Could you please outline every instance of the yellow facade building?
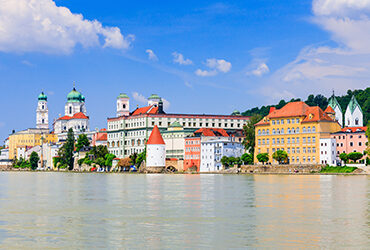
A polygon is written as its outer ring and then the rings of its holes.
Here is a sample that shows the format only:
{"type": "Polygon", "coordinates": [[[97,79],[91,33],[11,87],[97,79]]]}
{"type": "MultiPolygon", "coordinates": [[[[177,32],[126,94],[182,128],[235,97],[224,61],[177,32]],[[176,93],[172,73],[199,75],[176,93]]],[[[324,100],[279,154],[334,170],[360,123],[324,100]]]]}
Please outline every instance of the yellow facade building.
{"type": "Polygon", "coordinates": [[[332,118],[319,107],[311,107],[303,102],[290,102],[280,109],[272,109],[268,115],[255,125],[255,133],[256,137],[255,146],[255,162],[259,162],[256,157],[259,153],[269,153],[269,162],[278,163],[271,157],[275,151],[282,150],[288,153],[288,162],[291,164],[314,164],[320,162],[320,139],[325,138],[330,138],[330,133],[336,132],[340,130],[340,124],[332,118]]]}
{"type": "Polygon", "coordinates": [[[58,139],[56,135],[51,133],[50,133],[48,129],[36,129],[30,128],[32,129],[25,129],[27,130],[20,131],[9,136],[9,159],[14,159],[17,155],[17,148],[24,147],[33,147],[39,145],[43,143],[56,143],[58,139]]]}

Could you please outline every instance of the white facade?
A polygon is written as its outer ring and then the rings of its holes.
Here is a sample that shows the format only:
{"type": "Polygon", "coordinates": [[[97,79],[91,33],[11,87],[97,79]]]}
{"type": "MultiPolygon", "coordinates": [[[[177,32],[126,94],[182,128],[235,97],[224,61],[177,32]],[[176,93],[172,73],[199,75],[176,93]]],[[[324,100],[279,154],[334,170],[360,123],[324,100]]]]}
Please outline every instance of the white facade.
{"type": "Polygon", "coordinates": [[[129,116],[130,113],[129,108],[130,110],[129,101],[129,97],[125,94],[120,94],[117,99],[117,117],[124,116],[129,116]]]}
{"type": "Polygon", "coordinates": [[[363,114],[359,107],[360,106],[356,106],[352,113],[349,106],[348,106],[346,110],[345,117],[345,126],[348,127],[362,127],[363,125],[363,114]]]}
{"type": "Polygon", "coordinates": [[[241,157],[244,152],[244,147],[241,143],[233,142],[232,143],[231,138],[219,137],[201,137],[201,155],[200,172],[212,172],[222,170],[222,165],[221,160],[223,156],[232,157],[241,157]]]}
{"type": "Polygon", "coordinates": [[[6,149],[2,149],[0,155],[0,160],[8,160],[9,158],[9,150],[8,148],[6,149]]]}
{"type": "Polygon", "coordinates": [[[337,153],[336,146],[336,139],[332,138],[321,138],[320,141],[320,164],[328,164],[332,166],[336,166],[336,151],[337,153]]]}
{"type": "Polygon", "coordinates": [[[147,153],[146,160],[146,166],[149,167],[165,167],[166,163],[166,146],[163,144],[154,145],[156,144],[149,144],[151,145],[147,145],[147,150],[146,155],[147,153]]]}
{"type": "Polygon", "coordinates": [[[343,115],[342,111],[339,106],[338,104],[334,109],[335,113],[335,119],[336,119],[342,128],[343,125],[343,115]]]}
{"type": "Polygon", "coordinates": [[[89,126],[89,119],[81,119],[75,118],[71,118],[69,119],[59,119],[55,121],[54,128],[54,132],[59,135],[59,134],[66,133],[67,133],[70,128],[72,128],[75,134],[78,133],[84,133],[90,129],[89,126]]]}
{"type": "Polygon", "coordinates": [[[153,105],[157,107],[158,106],[160,101],[161,101],[161,99],[158,95],[154,94],[152,94],[148,99],[148,106],[153,106],[153,105]]]}
{"type": "Polygon", "coordinates": [[[76,114],[81,112],[82,113],[86,115],[86,110],[85,103],[81,101],[82,102],[67,102],[65,106],[65,116],[72,116],[76,114]]]}
{"type": "Polygon", "coordinates": [[[39,99],[37,108],[36,113],[36,128],[38,128],[49,129],[48,112],[47,100],[41,100],[39,99]]]}

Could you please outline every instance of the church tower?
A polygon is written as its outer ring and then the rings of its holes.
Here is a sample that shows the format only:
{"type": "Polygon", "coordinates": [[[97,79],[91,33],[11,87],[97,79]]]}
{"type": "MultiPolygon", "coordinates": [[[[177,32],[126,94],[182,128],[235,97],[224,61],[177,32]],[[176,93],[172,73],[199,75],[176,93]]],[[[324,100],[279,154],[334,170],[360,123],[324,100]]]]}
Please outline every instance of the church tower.
{"type": "Polygon", "coordinates": [[[333,111],[334,111],[335,115],[335,120],[337,120],[339,124],[343,127],[343,113],[341,108],[336,98],[335,99],[334,91],[333,94],[330,98],[329,100],[328,107],[330,106],[333,111]]]}
{"type": "Polygon", "coordinates": [[[74,87],[72,91],[67,95],[67,102],[65,106],[65,115],[67,116],[71,116],[71,117],[78,113],[82,113],[85,115],[86,115],[85,98],[81,93],[77,91],[75,87],[74,87]]]}
{"type": "Polygon", "coordinates": [[[345,126],[348,127],[362,127],[363,125],[363,113],[361,108],[356,99],[354,95],[353,95],[347,107],[345,115],[345,126]]]}
{"type": "Polygon", "coordinates": [[[43,129],[49,129],[48,116],[47,97],[43,92],[38,96],[38,104],[36,112],[36,128],[43,129]]]}
{"type": "Polygon", "coordinates": [[[161,100],[161,98],[156,94],[152,94],[148,99],[148,106],[150,106],[155,105],[153,106],[158,107],[159,103],[161,100]]]}
{"type": "Polygon", "coordinates": [[[158,125],[155,125],[146,144],[146,165],[147,171],[152,172],[161,172],[165,168],[166,162],[166,147],[165,143],[157,126],[158,125]]]}
{"type": "Polygon", "coordinates": [[[124,116],[129,116],[129,98],[126,94],[122,93],[117,97],[117,117],[124,116]]]}

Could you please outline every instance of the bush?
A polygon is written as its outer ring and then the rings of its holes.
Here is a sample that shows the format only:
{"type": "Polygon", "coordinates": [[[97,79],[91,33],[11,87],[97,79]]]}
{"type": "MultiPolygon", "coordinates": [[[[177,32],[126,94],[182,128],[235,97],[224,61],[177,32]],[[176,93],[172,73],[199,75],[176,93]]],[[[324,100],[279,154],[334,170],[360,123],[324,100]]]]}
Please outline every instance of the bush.
{"type": "Polygon", "coordinates": [[[257,157],[258,161],[263,163],[263,164],[269,161],[269,154],[267,153],[261,153],[257,155],[257,157]]]}

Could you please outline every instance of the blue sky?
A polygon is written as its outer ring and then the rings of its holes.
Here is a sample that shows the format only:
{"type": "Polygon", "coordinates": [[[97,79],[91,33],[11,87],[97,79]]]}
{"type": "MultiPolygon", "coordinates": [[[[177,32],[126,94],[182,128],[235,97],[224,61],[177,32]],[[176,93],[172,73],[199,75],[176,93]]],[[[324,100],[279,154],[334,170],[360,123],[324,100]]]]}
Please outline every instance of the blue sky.
{"type": "Polygon", "coordinates": [[[306,98],[309,93],[322,93],[329,95],[334,88],[338,94],[343,94],[348,88],[363,88],[368,86],[370,50],[367,45],[370,38],[370,22],[368,18],[370,1],[326,0],[277,1],[273,0],[195,1],[191,0],[183,1],[49,0],[4,0],[0,8],[0,85],[2,90],[0,128],[0,137],[5,138],[14,129],[19,130],[35,126],[35,112],[38,94],[43,90],[49,97],[49,116],[50,122],[64,112],[66,97],[76,81],[76,88],[85,95],[91,128],[106,127],[106,118],[115,115],[116,96],[123,91],[131,97],[131,108],[144,105],[143,99],[154,92],[167,100],[167,113],[200,113],[229,114],[235,109],[242,111],[257,106],[275,103],[282,98],[288,99],[295,97],[306,98]]]}

